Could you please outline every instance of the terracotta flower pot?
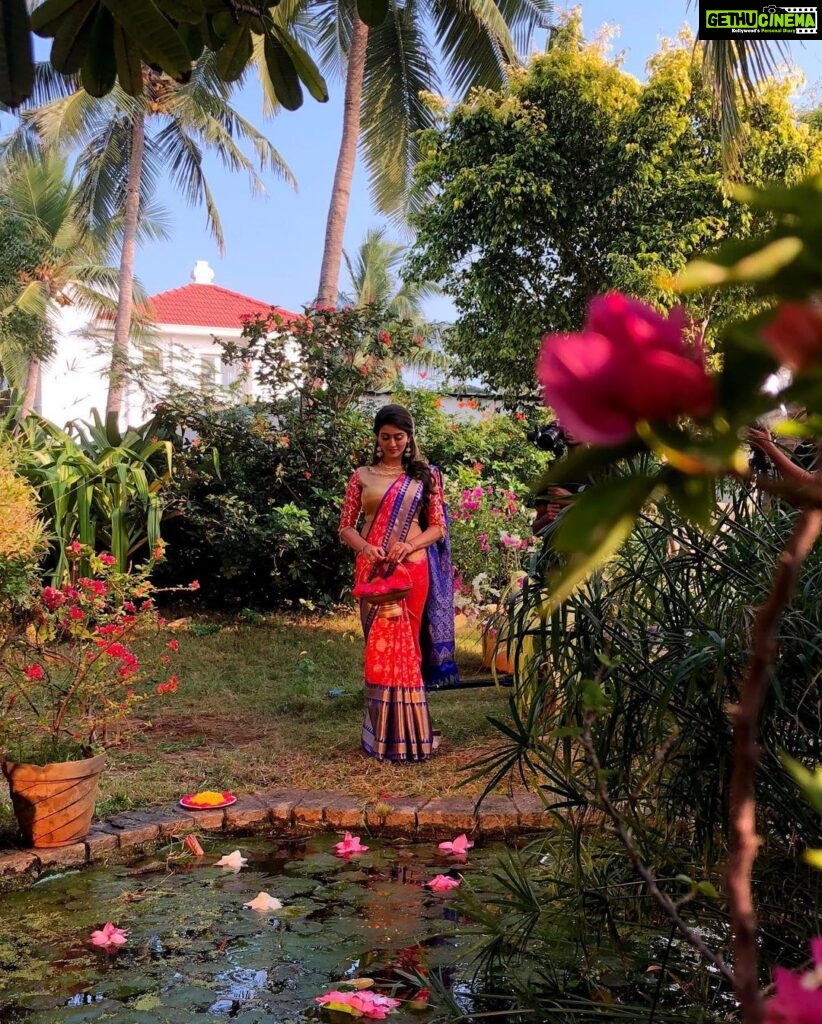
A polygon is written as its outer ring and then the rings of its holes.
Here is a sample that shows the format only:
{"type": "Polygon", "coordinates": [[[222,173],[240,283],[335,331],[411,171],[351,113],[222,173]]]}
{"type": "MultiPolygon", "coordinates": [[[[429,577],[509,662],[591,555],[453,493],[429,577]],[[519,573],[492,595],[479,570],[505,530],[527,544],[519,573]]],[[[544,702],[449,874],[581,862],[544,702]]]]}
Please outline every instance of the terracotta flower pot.
{"type": "Polygon", "coordinates": [[[34,848],[60,847],[77,842],[89,833],[98,792],[99,778],[105,765],[105,754],[83,760],[48,764],[43,766],[21,763],[7,762],[3,763],[3,773],[8,781],[14,810],[23,839],[34,848]]]}
{"type": "Polygon", "coordinates": [[[504,638],[500,638],[497,630],[490,628],[483,635],[483,648],[482,667],[491,669],[492,665],[499,674],[513,674],[515,666],[513,660],[507,653],[507,644],[504,638]]]}

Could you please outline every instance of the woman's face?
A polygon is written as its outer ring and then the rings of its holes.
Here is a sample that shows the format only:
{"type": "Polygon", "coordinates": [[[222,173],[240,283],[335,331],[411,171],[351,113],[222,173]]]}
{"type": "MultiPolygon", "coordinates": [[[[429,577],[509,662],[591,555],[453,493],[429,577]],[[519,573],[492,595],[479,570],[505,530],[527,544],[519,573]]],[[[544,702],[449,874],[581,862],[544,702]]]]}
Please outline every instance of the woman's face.
{"type": "Polygon", "coordinates": [[[395,460],[401,458],[409,442],[409,435],[397,426],[386,424],[377,432],[377,443],[385,459],[395,460]]]}

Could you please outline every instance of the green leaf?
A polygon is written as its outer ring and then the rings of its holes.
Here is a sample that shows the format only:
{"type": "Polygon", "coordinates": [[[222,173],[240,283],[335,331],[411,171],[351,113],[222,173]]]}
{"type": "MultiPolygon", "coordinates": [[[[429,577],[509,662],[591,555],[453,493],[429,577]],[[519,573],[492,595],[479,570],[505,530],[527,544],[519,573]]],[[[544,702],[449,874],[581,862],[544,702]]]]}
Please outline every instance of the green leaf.
{"type": "Polygon", "coordinates": [[[811,866],[820,870],[822,870],[822,849],[806,849],[803,854],[803,860],[811,866]]]}
{"type": "Polygon", "coordinates": [[[760,239],[746,244],[758,246],[754,251],[730,264],[722,260],[722,249],[713,260],[701,259],[691,261],[677,278],[676,286],[680,291],[689,292],[731,283],[753,283],[769,280],[796,260],[803,250],[804,244],[801,238],[794,236],[784,236],[762,245],[760,239]]]}
{"type": "Polygon", "coordinates": [[[10,107],[15,107],[22,103],[31,93],[34,81],[33,52],[29,28],[26,0],[5,0],[0,6],[0,102],[10,107]]]}
{"type": "Polygon", "coordinates": [[[252,56],[253,48],[253,42],[249,25],[249,17],[246,15],[241,18],[238,24],[234,25],[228,35],[225,42],[218,52],[216,65],[218,74],[225,82],[233,82],[240,78],[252,56]]]}
{"type": "Polygon", "coordinates": [[[286,30],[275,24],[273,27],[279,41],[289,57],[299,77],[305,85],[312,97],[319,102],[327,102],[329,97],[327,85],[316,64],[309,55],[292,37],[286,30]]]}
{"type": "Polygon", "coordinates": [[[81,80],[83,87],[89,95],[97,98],[107,95],[113,87],[117,77],[117,65],[114,47],[114,21],[110,11],[101,6],[97,11],[87,53],[81,69],[81,80]]]}
{"type": "Polygon", "coordinates": [[[303,97],[298,74],[288,54],[278,40],[271,36],[266,36],[264,43],[264,56],[269,77],[277,99],[288,110],[296,110],[302,105],[303,97]]]}
{"type": "Polygon", "coordinates": [[[370,28],[378,27],[384,20],[388,13],[389,5],[388,0],[357,0],[357,12],[362,22],[370,28]]]}
{"type": "Polygon", "coordinates": [[[713,884],[707,881],[702,881],[696,884],[696,889],[699,894],[712,899],[720,899],[720,893],[713,884]]]}
{"type": "Polygon", "coordinates": [[[698,476],[676,473],[672,473],[665,481],[670,496],[684,518],[706,529],[710,527],[715,506],[715,486],[713,477],[705,475],[698,476]]]}
{"type": "Polygon", "coordinates": [[[581,581],[619,548],[630,533],[641,509],[659,483],[658,477],[639,474],[604,481],[579,495],[564,516],[555,536],[556,550],[568,553],[567,561],[549,575],[548,584],[550,591],[547,611],[565,601],[581,581]]]}
{"type": "Polygon", "coordinates": [[[89,45],[94,22],[94,12],[97,6],[97,0],[80,0],[60,23],[55,34],[50,56],[51,65],[61,74],[73,74],[79,71],[89,45]]]}
{"type": "Polygon", "coordinates": [[[809,802],[818,813],[822,815],[822,765],[817,765],[813,772],[809,771],[804,765],[783,752],[781,756],[782,762],[796,782],[809,802]]]}
{"type": "Polygon", "coordinates": [[[185,44],[174,27],[162,14],[153,0],[102,0],[133,42],[145,53],[150,62],[157,64],[173,78],[180,79],[191,69],[191,60],[185,44]]]}
{"type": "Polygon", "coordinates": [[[608,706],[608,701],[604,692],[600,684],[593,680],[588,679],[581,682],[579,687],[582,706],[583,711],[599,714],[607,710],[608,706]]]}
{"type": "Polygon", "coordinates": [[[36,7],[32,12],[30,20],[31,28],[36,35],[46,38],[53,37],[59,27],[74,7],[80,5],[80,0],[45,0],[45,2],[36,7]]]}
{"type": "Polygon", "coordinates": [[[135,97],[140,96],[143,89],[142,63],[138,49],[121,26],[115,26],[114,39],[114,53],[116,62],[118,79],[120,86],[126,94],[135,97]]]}
{"type": "Polygon", "coordinates": [[[186,24],[197,24],[205,14],[205,9],[202,0],[163,0],[163,12],[172,20],[186,24]]]}

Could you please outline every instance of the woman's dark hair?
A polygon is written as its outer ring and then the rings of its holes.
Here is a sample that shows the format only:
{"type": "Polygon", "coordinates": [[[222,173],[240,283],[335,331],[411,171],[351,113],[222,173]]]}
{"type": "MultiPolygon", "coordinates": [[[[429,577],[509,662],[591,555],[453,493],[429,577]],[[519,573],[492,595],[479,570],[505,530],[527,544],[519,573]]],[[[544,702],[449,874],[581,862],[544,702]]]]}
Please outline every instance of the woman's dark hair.
{"type": "MultiPolygon", "coordinates": [[[[421,453],[416,440],[414,419],[409,410],[399,404],[389,404],[380,408],[375,415],[373,431],[376,437],[384,426],[393,426],[407,434],[409,439],[408,444],[402,455],[402,464],[407,475],[422,482],[424,491],[423,504],[427,506],[427,498],[434,490],[435,485],[433,473],[421,453]]],[[[375,441],[373,464],[378,464],[380,457],[379,444],[375,441]]]]}

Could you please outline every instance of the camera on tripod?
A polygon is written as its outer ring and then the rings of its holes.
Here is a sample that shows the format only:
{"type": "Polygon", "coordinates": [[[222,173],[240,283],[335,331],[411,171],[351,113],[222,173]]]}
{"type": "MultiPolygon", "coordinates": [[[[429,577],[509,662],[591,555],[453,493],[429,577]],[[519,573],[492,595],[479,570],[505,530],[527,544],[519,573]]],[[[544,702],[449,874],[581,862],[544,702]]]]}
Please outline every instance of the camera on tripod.
{"type": "Polygon", "coordinates": [[[565,434],[561,427],[555,422],[541,425],[537,428],[526,433],[526,438],[540,450],[550,453],[557,459],[564,456],[568,446],[565,434]]]}

